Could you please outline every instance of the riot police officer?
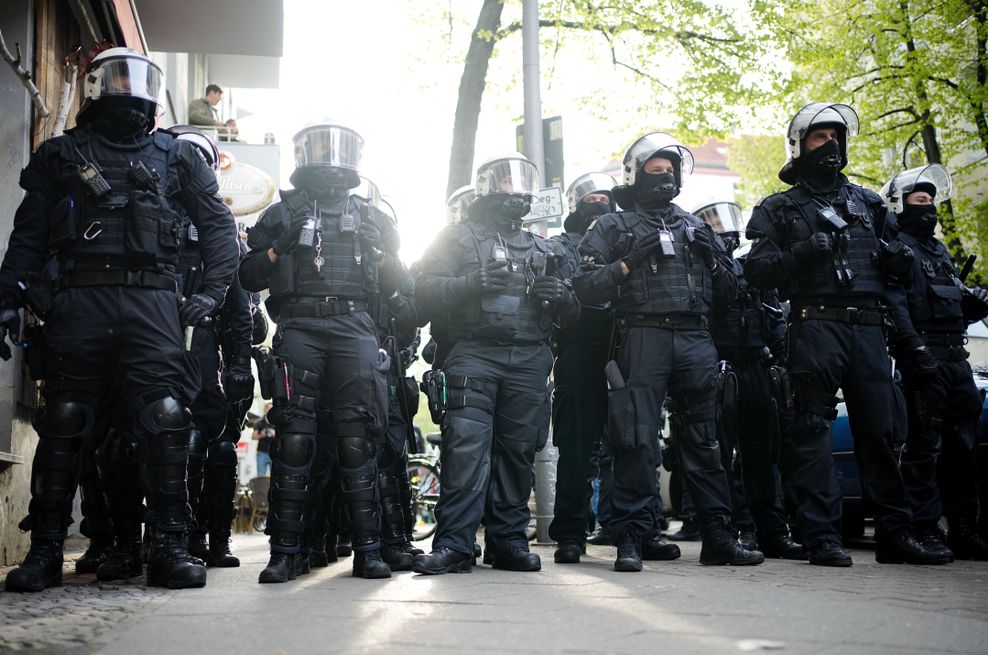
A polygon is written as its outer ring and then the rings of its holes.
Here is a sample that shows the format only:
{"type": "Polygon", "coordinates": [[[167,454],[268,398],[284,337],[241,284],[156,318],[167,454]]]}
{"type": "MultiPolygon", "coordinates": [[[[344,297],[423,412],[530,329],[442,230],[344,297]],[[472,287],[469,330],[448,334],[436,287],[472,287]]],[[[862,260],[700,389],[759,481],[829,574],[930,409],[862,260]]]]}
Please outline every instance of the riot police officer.
{"type": "Polygon", "coordinates": [[[17,281],[28,272],[39,270],[52,253],[59,262],[59,276],[46,323],[46,404],[35,420],[40,439],[35,457],[29,517],[20,525],[32,531],[32,546],[23,564],[6,577],[7,590],[37,591],[61,582],[62,548],[78,477],[80,444],[92,431],[108,367],[121,379],[136,420],[136,433],[147,440],[147,480],[153,513],[152,547],[147,576],[149,584],[177,588],[205,585],[206,568],[189,557],[186,547],[186,459],[191,420],[187,405],[194,393],[187,376],[181,324],[194,324],[219,306],[237,266],[236,227],[218,193],[216,178],[192,146],[164,132],[152,132],[162,80],[161,70],[144,55],[125,48],[111,48],[97,55],[87,68],[83,91],[84,103],[77,118],[78,128],[43,143],[21,175],[21,184],[27,193],[16,214],[14,228],[0,273],[0,337],[18,338],[17,281]],[[180,306],[175,273],[187,214],[198,230],[205,269],[199,289],[180,306]]]}
{"type": "Polygon", "coordinates": [[[624,156],[624,185],[613,190],[619,206],[631,209],[603,216],[590,228],[579,247],[584,262],[573,282],[582,304],[613,303],[621,335],[615,363],[608,363],[609,407],[608,431],[614,472],[610,529],[618,549],[615,571],[641,571],[642,540],[656,533],[653,499],[657,494],[658,433],[661,407],[667,391],[678,406],[684,426],[680,449],[684,478],[704,524],[701,564],[758,565],[765,559],[760,552],[743,550],[734,540],[730,517],[730,496],[715,434],[714,378],[717,366],[716,352],[707,329],[712,304],[732,298],[737,288],[730,260],[716,235],[707,225],[671,202],[694,165],[691,152],[674,138],[658,131],[639,138],[624,156]]]}
{"type": "MultiPolygon", "coordinates": [[[[390,568],[381,560],[376,455],[383,440],[386,423],[386,386],[374,320],[369,313],[372,295],[390,296],[395,290],[381,287],[382,271],[395,263],[399,237],[389,221],[362,199],[347,192],[360,184],[357,172],[363,141],[356,131],[338,124],[326,122],[308,126],[294,136],[296,168],[291,178],[296,190],[281,193],[281,201],[266,210],[248,236],[249,252],[240,266],[240,280],[249,291],[269,290],[268,310],[279,328],[274,339],[275,360],[269,370],[274,406],[267,418],[277,430],[273,462],[268,529],[272,557],[258,579],[262,583],[284,582],[295,577],[296,554],[304,553],[303,532],[313,461],[324,467],[327,458],[321,455],[333,440],[353,533],[354,577],[390,578],[390,568]]],[[[301,571],[307,570],[307,555],[299,560],[301,571]]]]}
{"type": "Polygon", "coordinates": [[[841,497],[834,470],[829,437],[838,388],[842,388],[855,441],[855,452],[864,489],[876,506],[876,559],[880,562],[944,563],[948,560],[929,552],[912,536],[910,512],[893,452],[895,394],[884,332],[882,302],[886,292],[885,269],[896,264],[897,253],[880,243],[876,229],[883,223],[885,211],[877,194],[850,183],[840,171],[848,164],[848,141],[858,130],[858,119],[852,108],[843,104],[809,103],[793,117],[785,137],[790,157],[778,176],[793,188],[763,199],[754,209],[745,234],[755,243],[743,266],[747,278],[754,287],[767,290],[779,287],[782,296],[790,300],[789,367],[795,398],[795,417],[792,431],[794,467],[793,480],[799,499],[800,534],[809,550],[811,564],[849,567],[853,560],[840,543],[841,497]]]}
{"type": "Polygon", "coordinates": [[[988,290],[966,287],[945,246],[934,235],[938,219],[936,205],[950,199],[951,179],[945,167],[935,164],[903,171],[892,178],[881,193],[890,211],[894,212],[901,242],[911,249],[915,257],[910,271],[898,278],[906,302],[893,307],[909,309],[896,315],[895,355],[903,376],[910,426],[900,461],[917,537],[928,548],[963,559],[988,559],[988,543],[978,532],[978,479],[975,429],[981,413],[982,400],[969,365],[964,333],[970,323],[988,317],[988,290]],[[946,546],[938,526],[941,515],[946,516],[949,529],[946,546]]]}
{"type": "MultiPolygon", "coordinates": [[[[720,359],[726,361],[736,383],[732,385],[735,395],[730,407],[724,407],[718,429],[722,450],[738,450],[744,500],[756,529],[756,547],[768,557],[792,559],[807,559],[803,547],[791,539],[781,497],[781,487],[778,466],[783,448],[779,413],[786,410],[788,400],[784,393],[773,393],[774,387],[785,387],[780,366],[786,359],[786,323],[776,290],[759,290],[750,286],[745,278],[741,259],[733,256],[740,242],[741,207],[732,202],[714,201],[697,208],[693,213],[708,224],[720,237],[730,255],[738,285],[737,295],[728,303],[714,306],[711,334],[720,359]]],[[[735,494],[735,520],[739,507],[739,494],[735,494]]]]}
{"type": "Polygon", "coordinates": [[[443,444],[442,491],[436,509],[438,527],[431,554],[417,556],[412,570],[427,574],[471,571],[475,535],[487,506],[486,533],[493,544],[492,564],[495,568],[536,572],[542,565],[537,555],[529,552],[526,532],[530,517],[527,503],[531,493],[535,453],[547,440],[549,416],[547,378],[553,362],[548,343],[552,323],[568,324],[578,318],[579,304],[560,276],[558,252],[547,240],[520,228],[539,186],[537,168],[519,153],[487,160],[477,169],[476,198],[469,208],[470,221],[445,227],[424,256],[416,286],[417,298],[444,315],[432,314],[433,321],[451,345],[444,363],[447,405],[443,444]]]}
{"type": "MultiPolygon", "coordinates": [[[[191,407],[195,427],[190,431],[188,479],[190,508],[196,524],[190,535],[189,549],[191,554],[216,567],[236,567],[241,562],[230,553],[229,543],[237,483],[236,442],[240,439],[239,419],[230,421],[231,405],[237,405],[241,411],[253,401],[254,380],[250,364],[253,322],[248,294],[235,278],[228,291],[223,305],[190,329],[188,345],[198,364],[200,390],[191,407]]],[[[197,231],[189,221],[179,261],[179,282],[185,296],[191,296],[199,290],[204,269],[197,231]]],[[[220,168],[219,152],[210,138],[197,127],[180,125],[168,129],[180,139],[191,142],[217,176],[220,168]]]]}

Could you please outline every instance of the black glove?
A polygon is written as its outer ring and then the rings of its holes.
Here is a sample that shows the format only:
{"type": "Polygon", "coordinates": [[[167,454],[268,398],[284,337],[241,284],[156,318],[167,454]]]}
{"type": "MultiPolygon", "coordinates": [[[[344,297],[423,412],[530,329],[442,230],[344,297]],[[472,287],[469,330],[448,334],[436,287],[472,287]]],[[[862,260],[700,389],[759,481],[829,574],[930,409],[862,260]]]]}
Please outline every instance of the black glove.
{"type": "Polygon", "coordinates": [[[791,251],[794,257],[798,259],[809,258],[817,258],[829,254],[833,249],[833,242],[831,236],[822,232],[816,232],[807,239],[797,243],[791,247],[791,251]]]}
{"type": "Polygon", "coordinates": [[[466,276],[459,278],[460,288],[464,294],[487,293],[503,290],[509,285],[510,277],[506,261],[495,261],[490,263],[484,268],[466,276]]]}
{"type": "Polygon", "coordinates": [[[712,237],[712,233],[706,229],[697,229],[693,231],[694,239],[692,243],[697,249],[704,260],[708,268],[713,268],[715,260],[714,255],[712,237]]]}
{"type": "Polygon", "coordinates": [[[899,240],[895,240],[890,243],[882,243],[880,249],[880,258],[883,265],[889,275],[895,278],[901,278],[907,275],[912,267],[915,256],[911,248],[899,240]]]}
{"type": "Polygon", "coordinates": [[[639,239],[636,239],[629,252],[623,259],[629,270],[633,270],[642,265],[653,251],[660,245],[661,234],[659,230],[654,230],[644,237],[639,239]]]}
{"type": "Polygon", "coordinates": [[[919,380],[930,380],[938,374],[938,367],[936,358],[926,349],[918,349],[911,352],[908,359],[906,368],[910,376],[919,380]]]}
{"type": "Polygon", "coordinates": [[[271,243],[271,247],[275,254],[279,256],[292,252],[299,244],[299,239],[300,233],[305,224],[306,220],[300,220],[289,226],[287,230],[271,243]]]}
{"type": "Polygon", "coordinates": [[[988,305],[988,289],[983,288],[979,287],[972,287],[970,290],[973,297],[977,300],[984,304],[988,305]]]}
{"type": "Polygon", "coordinates": [[[384,254],[381,245],[381,233],[378,227],[370,220],[365,220],[361,222],[359,229],[359,236],[361,243],[368,252],[372,260],[379,261],[383,258],[384,254]]]}
{"type": "Polygon", "coordinates": [[[224,366],[222,382],[228,402],[235,403],[253,398],[255,380],[251,370],[249,357],[237,356],[228,359],[224,366]]]}
{"type": "Polygon", "coordinates": [[[213,313],[219,304],[213,297],[202,293],[192,294],[180,308],[180,321],[183,326],[195,326],[200,324],[202,320],[213,313]]]}
{"type": "Polygon", "coordinates": [[[549,276],[539,276],[535,280],[531,290],[532,294],[536,297],[544,301],[557,304],[566,301],[569,297],[569,290],[564,283],[560,279],[549,276]]]}
{"type": "Polygon", "coordinates": [[[14,344],[20,335],[20,318],[17,309],[6,308],[0,311],[0,357],[5,361],[9,360],[12,355],[11,350],[7,343],[8,338],[14,344]]]}
{"type": "Polygon", "coordinates": [[[380,295],[385,298],[390,298],[401,287],[403,268],[398,260],[395,256],[385,257],[385,259],[378,268],[378,283],[380,295]]]}

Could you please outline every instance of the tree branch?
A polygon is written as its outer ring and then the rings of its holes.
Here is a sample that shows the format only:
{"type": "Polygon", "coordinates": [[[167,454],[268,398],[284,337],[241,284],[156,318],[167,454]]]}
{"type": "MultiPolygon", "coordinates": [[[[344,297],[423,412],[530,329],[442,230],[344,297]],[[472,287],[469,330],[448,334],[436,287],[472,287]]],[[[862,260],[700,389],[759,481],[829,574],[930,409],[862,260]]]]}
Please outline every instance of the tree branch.
{"type": "Polygon", "coordinates": [[[16,74],[20,79],[22,84],[27,90],[34,106],[38,111],[42,118],[46,118],[51,114],[41,97],[39,90],[32,80],[32,76],[30,72],[25,69],[20,65],[22,58],[19,44],[15,43],[16,58],[13,56],[8,49],[3,36],[2,31],[0,31],[0,54],[8,63],[16,74]]]}

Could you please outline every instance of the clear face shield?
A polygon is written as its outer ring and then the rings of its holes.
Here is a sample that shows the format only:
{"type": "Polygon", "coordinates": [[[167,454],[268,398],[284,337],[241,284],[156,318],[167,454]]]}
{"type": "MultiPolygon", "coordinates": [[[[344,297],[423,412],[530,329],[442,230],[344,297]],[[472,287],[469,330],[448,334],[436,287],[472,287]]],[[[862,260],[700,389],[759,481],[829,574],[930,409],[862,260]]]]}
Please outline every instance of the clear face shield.
{"type": "Polygon", "coordinates": [[[337,167],[357,171],[362,153],[363,139],[357,132],[345,127],[328,124],[321,124],[304,128],[293,138],[295,153],[296,167],[315,166],[337,167]]]}
{"type": "Polygon", "coordinates": [[[150,61],[134,57],[123,56],[118,58],[110,58],[100,61],[95,69],[86,74],[87,98],[96,99],[113,96],[138,98],[158,104],[163,80],[162,70],[150,61]]]}
{"type": "Polygon", "coordinates": [[[538,171],[534,164],[524,159],[498,159],[484,164],[479,168],[477,174],[476,193],[480,196],[485,196],[497,193],[501,193],[527,196],[531,199],[537,195],[540,189],[538,171]]]}
{"type": "Polygon", "coordinates": [[[934,204],[942,203],[950,198],[952,190],[952,182],[949,172],[941,164],[932,164],[907,170],[896,175],[882,188],[880,194],[889,209],[898,214],[902,213],[906,202],[906,197],[921,185],[931,185],[935,191],[933,198],[934,204]]]}
{"type": "Polygon", "coordinates": [[[372,206],[381,208],[382,202],[381,194],[377,185],[372,181],[366,177],[360,176],[360,184],[350,192],[351,194],[358,196],[368,201],[372,206]]]}
{"type": "Polygon", "coordinates": [[[654,132],[646,135],[638,139],[627,151],[623,159],[624,173],[624,183],[629,186],[634,184],[636,176],[641,167],[646,161],[654,156],[662,156],[663,151],[680,160],[678,180],[692,173],[694,166],[694,159],[691,151],[670,135],[660,132],[654,132]]]}
{"type": "Polygon", "coordinates": [[[566,193],[567,204],[570,212],[576,211],[579,202],[587,195],[595,192],[602,193],[606,193],[609,197],[613,188],[617,184],[613,177],[603,172],[595,172],[580,176],[571,184],[566,193]]]}
{"type": "Polygon", "coordinates": [[[742,215],[740,206],[736,203],[725,201],[717,201],[704,204],[692,213],[712,227],[715,233],[720,234],[731,232],[741,233],[742,215]]]}
{"type": "Polygon", "coordinates": [[[831,124],[845,125],[845,141],[842,146],[845,150],[842,154],[846,159],[847,153],[846,148],[851,137],[857,136],[859,129],[859,122],[857,114],[850,106],[843,104],[830,104],[817,102],[806,105],[792,119],[787,129],[787,155],[792,159],[796,159],[802,154],[800,150],[802,140],[816,127],[831,124]]]}
{"type": "Polygon", "coordinates": [[[469,185],[460,188],[453,192],[447,202],[447,224],[457,224],[462,222],[467,216],[467,211],[476,196],[475,191],[473,186],[469,185]]]}

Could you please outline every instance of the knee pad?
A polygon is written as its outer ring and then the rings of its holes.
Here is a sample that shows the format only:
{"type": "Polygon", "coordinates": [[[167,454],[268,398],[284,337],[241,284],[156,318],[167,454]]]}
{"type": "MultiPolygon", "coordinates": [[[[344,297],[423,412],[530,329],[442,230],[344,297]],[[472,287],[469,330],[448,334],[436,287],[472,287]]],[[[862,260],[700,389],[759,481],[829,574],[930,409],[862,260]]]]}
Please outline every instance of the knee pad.
{"type": "Polygon", "coordinates": [[[275,460],[291,468],[304,467],[310,463],[315,453],[315,446],[313,438],[307,434],[292,434],[278,435],[274,443],[274,450],[272,454],[275,460]]]}
{"type": "Polygon", "coordinates": [[[338,463],[342,470],[354,470],[363,468],[369,460],[375,459],[377,450],[372,439],[368,436],[366,426],[360,423],[343,423],[334,425],[334,434],[336,438],[336,447],[338,463]]]}
{"type": "Polygon", "coordinates": [[[175,398],[169,396],[157,400],[147,405],[138,412],[138,419],[140,426],[152,434],[156,434],[164,432],[180,432],[194,428],[191,412],[185,405],[175,398]]]}
{"type": "Polygon", "coordinates": [[[85,437],[95,426],[95,409],[92,405],[71,401],[57,401],[48,404],[36,414],[34,422],[39,437],[68,439],[85,437]]]}
{"type": "Polygon", "coordinates": [[[200,429],[193,428],[189,431],[188,450],[190,458],[193,457],[202,457],[206,454],[207,448],[207,441],[205,436],[200,429]]]}
{"type": "Polygon", "coordinates": [[[220,466],[231,466],[236,467],[238,463],[237,461],[236,448],[235,444],[229,441],[214,441],[208,445],[208,460],[212,469],[213,465],[220,466]]]}

